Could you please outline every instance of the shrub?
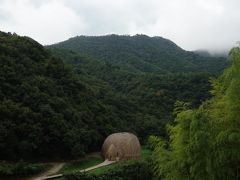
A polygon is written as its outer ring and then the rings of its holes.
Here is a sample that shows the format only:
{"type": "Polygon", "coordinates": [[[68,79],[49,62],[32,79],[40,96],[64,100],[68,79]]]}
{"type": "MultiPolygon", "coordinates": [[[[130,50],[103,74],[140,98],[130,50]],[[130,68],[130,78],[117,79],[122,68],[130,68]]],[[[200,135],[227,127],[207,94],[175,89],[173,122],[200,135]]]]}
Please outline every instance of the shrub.
{"type": "Polygon", "coordinates": [[[35,174],[39,173],[46,169],[48,166],[49,165],[41,164],[29,164],[21,161],[17,163],[0,163],[0,177],[9,176],[23,176],[35,174]]]}
{"type": "Polygon", "coordinates": [[[141,160],[137,161],[135,160],[133,161],[121,162],[115,166],[114,166],[107,171],[100,174],[75,172],[75,173],[66,174],[64,175],[67,180],[109,180],[131,180],[135,179],[142,180],[149,180],[153,178],[152,167],[152,163],[149,158],[149,160],[141,160]]]}

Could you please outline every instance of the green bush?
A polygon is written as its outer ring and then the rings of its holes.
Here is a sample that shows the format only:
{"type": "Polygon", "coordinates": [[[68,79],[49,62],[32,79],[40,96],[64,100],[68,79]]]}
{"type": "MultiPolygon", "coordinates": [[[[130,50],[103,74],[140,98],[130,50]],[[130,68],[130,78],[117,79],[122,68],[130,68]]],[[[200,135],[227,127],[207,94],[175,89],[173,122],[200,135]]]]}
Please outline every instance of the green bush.
{"type": "Polygon", "coordinates": [[[64,175],[67,180],[109,180],[131,180],[135,179],[142,180],[148,180],[153,179],[152,166],[151,160],[149,159],[150,160],[131,161],[120,163],[104,172],[99,174],[89,173],[84,173],[78,172],[67,174],[64,175]]]}
{"type": "Polygon", "coordinates": [[[43,171],[44,170],[48,167],[48,165],[42,164],[30,164],[23,162],[20,162],[16,163],[0,163],[0,177],[9,176],[24,176],[29,175],[36,174],[43,171]]]}

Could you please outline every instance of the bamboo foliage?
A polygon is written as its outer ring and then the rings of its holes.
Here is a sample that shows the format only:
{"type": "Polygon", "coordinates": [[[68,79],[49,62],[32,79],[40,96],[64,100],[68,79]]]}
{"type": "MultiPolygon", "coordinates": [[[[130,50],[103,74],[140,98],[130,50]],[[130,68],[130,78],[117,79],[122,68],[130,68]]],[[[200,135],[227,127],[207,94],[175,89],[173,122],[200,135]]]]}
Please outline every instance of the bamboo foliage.
{"type": "MultiPolygon", "coordinates": [[[[165,179],[214,179],[239,179],[240,153],[240,118],[239,114],[240,110],[240,48],[234,48],[230,53],[231,66],[227,69],[224,72],[218,79],[212,80],[213,88],[212,92],[213,98],[203,103],[198,109],[192,110],[184,110],[178,113],[175,121],[175,125],[169,127],[169,141],[158,140],[153,141],[158,144],[154,146],[155,166],[155,173],[165,179]]],[[[180,107],[179,107],[175,109],[185,109],[180,107]]]]}

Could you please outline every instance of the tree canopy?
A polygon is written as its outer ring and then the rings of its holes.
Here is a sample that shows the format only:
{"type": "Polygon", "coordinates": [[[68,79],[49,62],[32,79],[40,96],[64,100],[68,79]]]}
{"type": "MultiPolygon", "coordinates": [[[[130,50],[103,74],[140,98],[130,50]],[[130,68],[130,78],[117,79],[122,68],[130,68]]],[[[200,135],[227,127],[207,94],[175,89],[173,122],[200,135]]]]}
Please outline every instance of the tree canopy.
{"type": "Polygon", "coordinates": [[[240,48],[234,48],[230,53],[231,65],[220,77],[212,81],[213,87],[212,93],[213,97],[209,100],[204,102],[199,108],[195,109],[183,108],[182,112],[178,113],[174,125],[168,127],[170,140],[168,141],[151,137],[151,141],[155,149],[156,164],[155,169],[156,173],[165,179],[239,179],[240,149],[240,121],[239,117],[240,103],[240,96],[239,92],[240,86],[240,48]]]}

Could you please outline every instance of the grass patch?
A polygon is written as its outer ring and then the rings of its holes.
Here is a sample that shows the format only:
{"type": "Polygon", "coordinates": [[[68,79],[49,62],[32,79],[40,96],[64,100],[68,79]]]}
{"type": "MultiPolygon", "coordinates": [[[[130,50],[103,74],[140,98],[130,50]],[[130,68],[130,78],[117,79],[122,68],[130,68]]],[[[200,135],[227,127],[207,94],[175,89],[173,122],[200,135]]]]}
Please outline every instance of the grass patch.
{"type": "Polygon", "coordinates": [[[151,150],[146,148],[146,147],[143,146],[141,152],[141,157],[142,159],[146,159],[150,157],[151,157],[152,153],[152,151],[151,150]]]}
{"type": "Polygon", "coordinates": [[[113,169],[118,165],[121,163],[121,164],[125,162],[120,162],[118,163],[112,164],[110,165],[95,169],[91,171],[88,172],[91,174],[95,174],[96,175],[103,174],[107,172],[112,169],[113,169]]]}
{"type": "Polygon", "coordinates": [[[81,160],[70,163],[65,164],[63,168],[59,171],[62,173],[70,173],[76,171],[77,171],[88,168],[89,167],[96,165],[102,162],[103,162],[103,161],[102,157],[98,154],[94,155],[87,156],[86,158],[85,158],[81,160]]]}
{"type": "MultiPolygon", "coordinates": [[[[121,162],[120,162],[106,166],[99,168],[96,169],[89,172],[90,173],[97,175],[102,174],[114,168],[118,165],[124,164],[125,163],[129,161],[123,161],[121,162]]],[[[151,157],[152,153],[153,152],[149,149],[147,149],[144,145],[141,150],[141,159],[146,160],[151,157]]]]}
{"type": "MultiPolygon", "coordinates": [[[[73,173],[73,172],[88,168],[92,166],[96,165],[104,161],[100,155],[101,154],[98,154],[94,155],[90,155],[83,159],[75,162],[65,164],[63,168],[62,168],[60,172],[65,174],[68,173],[73,173]]],[[[110,170],[114,168],[119,165],[126,163],[128,161],[124,161],[120,162],[106,166],[92,170],[87,173],[98,175],[105,173],[110,170]]],[[[152,151],[143,146],[141,152],[141,159],[145,160],[152,156],[152,151]]]]}
{"type": "Polygon", "coordinates": [[[151,165],[151,161],[143,160],[144,159],[140,160],[136,160],[122,161],[113,165],[105,167],[103,171],[103,168],[99,168],[102,169],[100,172],[98,168],[96,171],[88,173],[84,173],[78,172],[70,174],[66,174],[64,177],[68,180],[111,180],[109,179],[116,180],[120,180],[126,179],[130,180],[135,179],[141,180],[152,179],[153,175],[152,167],[151,165]]]}

